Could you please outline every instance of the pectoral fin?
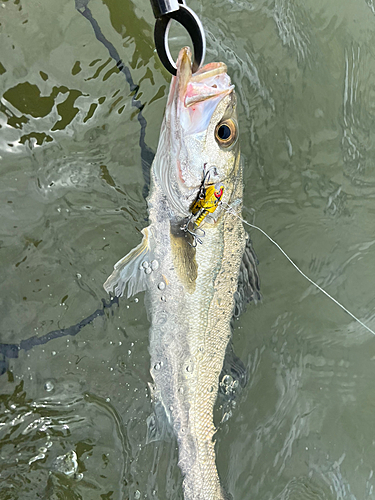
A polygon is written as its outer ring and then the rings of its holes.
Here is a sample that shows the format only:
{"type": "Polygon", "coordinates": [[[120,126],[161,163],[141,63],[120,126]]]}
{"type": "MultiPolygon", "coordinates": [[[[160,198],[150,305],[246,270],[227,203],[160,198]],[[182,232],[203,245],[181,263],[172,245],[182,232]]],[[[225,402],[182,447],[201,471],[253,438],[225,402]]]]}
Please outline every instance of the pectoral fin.
{"type": "Polygon", "coordinates": [[[118,297],[123,295],[127,284],[127,298],[131,296],[147,289],[147,275],[146,270],[142,265],[144,261],[150,264],[153,259],[154,241],[152,235],[151,227],[147,227],[142,230],[143,235],[143,239],[141,243],[115,264],[113,272],[106,281],[103,286],[108,293],[113,292],[118,297]]]}

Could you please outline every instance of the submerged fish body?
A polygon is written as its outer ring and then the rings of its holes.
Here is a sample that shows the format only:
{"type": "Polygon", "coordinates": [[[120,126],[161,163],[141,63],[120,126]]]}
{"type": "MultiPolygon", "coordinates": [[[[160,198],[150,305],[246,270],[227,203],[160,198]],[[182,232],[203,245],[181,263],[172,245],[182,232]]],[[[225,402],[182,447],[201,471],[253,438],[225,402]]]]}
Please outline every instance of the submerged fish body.
{"type": "Polygon", "coordinates": [[[146,304],[151,323],[150,336],[151,375],[154,381],[152,393],[155,404],[163,410],[175,433],[179,447],[179,464],[183,477],[184,500],[217,500],[227,498],[220,483],[215,463],[213,409],[217,397],[220,373],[231,332],[231,326],[240,269],[246,242],[246,236],[240,219],[224,208],[228,205],[241,209],[243,184],[238,142],[235,94],[223,63],[209,63],[192,76],[190,50],[184,47],[179,54],[177,75],[172,81],[157,152],[152,168],[152,186],[148,200],[150,225],[142,231],[144,236],[142,243],[116,264],[113,272],[104,285],[107,291],[122,295],[127,287],[128,296],[146,289],[146,304]],[[194,246],[194,236],[184,229],[191,213],[191,209],[204,182],[224,186],[220,205],[206,217],[202,225],[201,242],[194,246]]]}

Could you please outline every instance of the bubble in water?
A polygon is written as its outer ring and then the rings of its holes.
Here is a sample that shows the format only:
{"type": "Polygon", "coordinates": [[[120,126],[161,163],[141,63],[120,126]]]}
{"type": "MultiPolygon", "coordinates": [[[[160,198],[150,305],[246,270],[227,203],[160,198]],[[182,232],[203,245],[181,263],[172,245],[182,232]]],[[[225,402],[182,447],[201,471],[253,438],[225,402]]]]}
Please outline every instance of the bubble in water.
{"type": "Polygon", "coordinates": [[[151,267],[153,271],[157,270],[159,268],[159,264],[157,260],[153,260],[151,263],[151,267]]]}
{"type": "Polygon", "coordinates": [[[227,374],[222,379],[220,383],[220,385],[224,390],[226,394],[230,394],[235,392],[238,388],[239,384],[238,380],[233,379],[233,377],[227,374]]]}
{"type": "Polygon", "coordinates": [[[160,297],[161,301],[166,302],[166,298],[164,295],[160,297]]]}
{"type": "Polygon", "coordinates": [[[193,369],[191,365],[189,365],[186,367],[186,371],[190,373],[194,370],[193,369]]]}
{"type": "Polygon", "coordinates": [[[224,413],[223,417],[222,418],[221,423],[223,423],[229,420],[230,417],[231,419],[232,413],[230,409],[228,412],[224,413]]]}
{"type": "Polygon", "coordinates": [[[228,386],[232,384],[233,382],[233,378],[229,375],[228,374],[224,376],[221,382],[222,385],[228,386]]]}
{"type": "Polygon", "coordinates": [[[155,362],[154,369],[156,370],[160,370],[161,366],[162,368],[163,363],[161,362],[157,362],[156,364],[155,362]]]}
{"type": "Polygon", "coordinates": [[[76,474],[78,468],[78,464],[76,452],[73,450],[64,455],[60,456],[55,459],[52,465],[55,470],[69,477],[76,474]]]}
{"type": "Polygon", "coordinates": [[[54,388],[54,384],[50,381],[47,381],[44,386],[44,388],[47,392],[51,392],[54,388]]]}
{"type": "Polygon", "coordinates": [[[51,353],[53,357],[54,356],[56,355],[56,351],[52,351],[51,353]]]}
{"type": "Polygon", "coordinates": [[[158,285],[159,290],[164,290],[166,286],[164,282],[160,282],[158,285]]]}
{"type": "Polygon", "coordinates": [[[152,270],[151,267],[147,267],[145,270],[145,272],[147,275],[151,274],[152,270]]]}
{"type": "Polygon", "coordinates": [[[141,496],[141,494],[139,490],[136,490],[135,494],[134,495],[135,500],[139,500],[141,496]]]}
{"type": "Polygon", "coordinates": [[[142,263],[142,267],[145,269],[147,269],[149,267],[149,263],[147,261],[143,261],[142,263]]]}

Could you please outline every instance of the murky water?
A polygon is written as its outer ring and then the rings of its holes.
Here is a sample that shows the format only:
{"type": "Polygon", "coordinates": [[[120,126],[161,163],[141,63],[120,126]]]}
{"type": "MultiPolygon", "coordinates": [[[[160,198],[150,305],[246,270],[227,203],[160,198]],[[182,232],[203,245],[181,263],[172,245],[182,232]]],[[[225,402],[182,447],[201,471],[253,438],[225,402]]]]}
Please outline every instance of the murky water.
{"type": "MultiPolygon", "coordinates": [[[[37,499],[182,499],[181,482],[175,442],[145,443],[147,418],[151,411],[149,393],[148,325],[142,296],[108,307],[86,326],[36,346],[36,338],[76,324],[102,307],[103,285],[115,262],[137,243],[146,218],[138,115],[127,80],[107,51],[110,43],[130,70],[147,123],[145,143],[155,151],[169,82],[153,50],[153,15],[148,1],[104,0],[1,1],[0,6],[0,150],[1,160],[0,259],[1,293],[0,339],[3,344],[21,344],[22,350],[2,346],[0,388],[0,500],[37,499]],[[87,9],[107,42],[107,48],[96,36],[87,9]]],[[[375,2],[371,0],[262,0],[246,1],[213,0],[188,2],[199,14],[207,32],[208,50],[206,61],[221,60],[227,63],[239,96],[242,153],[245,161],[245,218],[259,225],[277,240],[302,269],[371,327],[375,327],[374,279],[375,275],[375,2]]],[[[232,341],[249,371],[249,382],[230,409],[220,400],[217,406],[217,451],[220,474],[235,500],[374,499],[375,338],[304,280],[262,234],[250,231],[260,261],[263,301],[248,308],[237,324],[232,341]]],[[[182,42],[178,35],[172,43],[178,48],[182,42]]]]}

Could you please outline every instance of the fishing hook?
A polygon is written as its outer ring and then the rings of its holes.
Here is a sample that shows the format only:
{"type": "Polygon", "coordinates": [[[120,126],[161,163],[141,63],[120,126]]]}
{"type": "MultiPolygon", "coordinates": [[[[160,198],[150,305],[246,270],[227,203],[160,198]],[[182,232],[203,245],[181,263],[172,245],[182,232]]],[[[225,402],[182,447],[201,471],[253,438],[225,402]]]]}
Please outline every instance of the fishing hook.
{"type": "Polygon", "coordinates": [[[183,26],[189,34],[193,44],[194,54],[194,58],[192,66],[193,73],[197,71],[204,61],[206,46],[206,42],[204,30],[200,20],[193,10],[186,6],[185,0],[150,0],[156,21],[154,32],[154,39],[157,52],[160,59],[166,69],[174,76],[177,72],[177,68],[169,50],[168,37],[170,26],[173,19],[183,26]]]}
{"type": "Polygon", "coordinates": [[[206,183],[208,182],[210,178],[211,172],[213,172],[214,176],[217,176],[217,170],[215,166],[214,165],[208,168],[207,167],[207,163],[204,164],[203,173],[203,179],[197,195],[197,200],[201,200],[205,198],[206,196],[206,183]]]}
{"type": "Polygon", "coordinates": [[[193,243],[187,242],[194,248],[196,248],[198,243],[203,245],[203,240],[201,239],[205,236],[205,232],[204,229],[198,227],[193,230],[189,229],[189,225],[192,220],[194,216],[192,215],[191,214],[188,220],[185,225],[181,227],[181,230],[191,235],[193,239],[193,243]],[[202,234],[197,235],[200,230],[202,234]]]}

